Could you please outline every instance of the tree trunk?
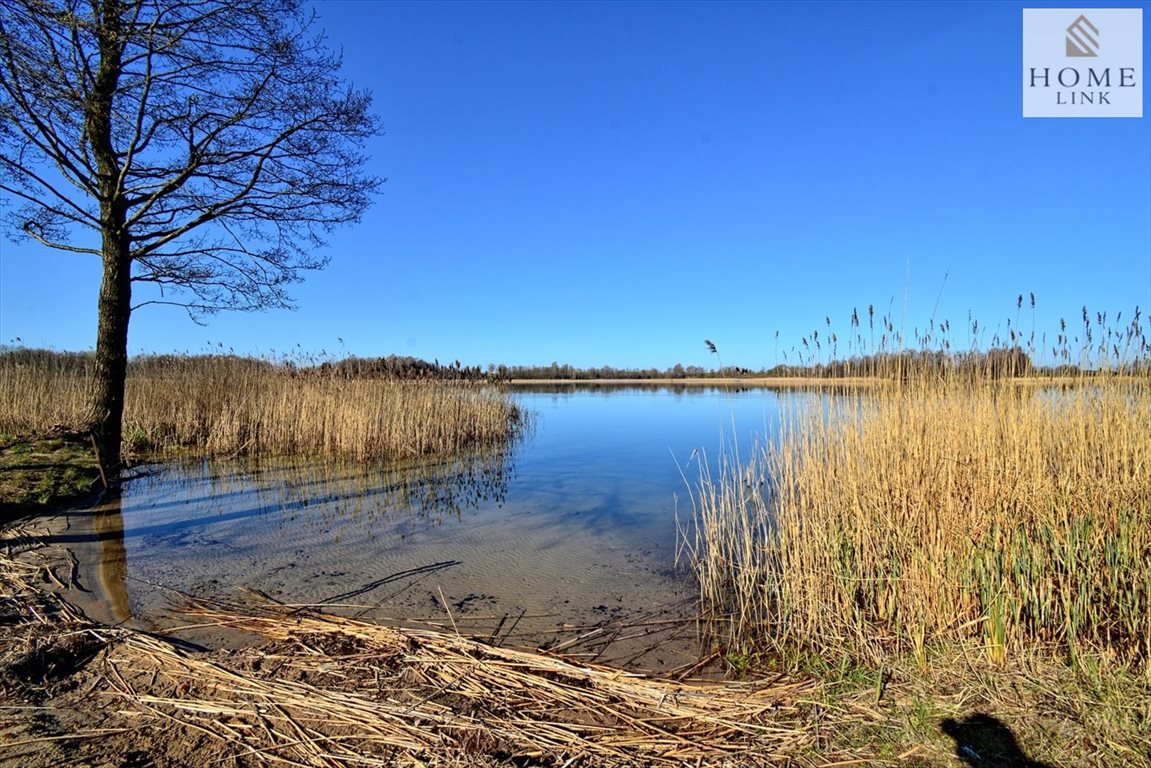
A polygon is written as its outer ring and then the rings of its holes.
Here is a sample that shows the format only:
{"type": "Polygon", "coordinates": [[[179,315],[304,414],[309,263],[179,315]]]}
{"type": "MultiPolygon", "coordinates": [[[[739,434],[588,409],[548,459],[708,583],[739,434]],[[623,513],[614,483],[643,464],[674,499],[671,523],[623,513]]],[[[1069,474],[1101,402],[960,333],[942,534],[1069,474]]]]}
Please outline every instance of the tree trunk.
{"type": "Polygon", "coordinates": [[[89,406],[88,421],[110,484],[116,484],[119,469],[126,374],[128,328],[131,309],[131,266],[130,239],[126,227],[127,209],[121,184],[121,167],[112,137],[113,103],[123,66],[122,14],[124,10],[121,0],[104,0],[98,8],[99,25],[97,29],[100,60],[85,108],[85,127],[96,164],[102,235],[103,275],[98,304],[98,327],[94,375],[89,406]]]}
{"type": "Polygon", "coordinates": [[[125,243],[108,243],[116,237],[106,232],[104,248],[104,269],[98,304],[98,327],[95,364],[89,407],[89,427],[95,437],[101,461],[108,473],[109,482],[113,483],[119,469],[127,362],[127,347],[131,300],[131,263],[127,256],[125,243]]]}

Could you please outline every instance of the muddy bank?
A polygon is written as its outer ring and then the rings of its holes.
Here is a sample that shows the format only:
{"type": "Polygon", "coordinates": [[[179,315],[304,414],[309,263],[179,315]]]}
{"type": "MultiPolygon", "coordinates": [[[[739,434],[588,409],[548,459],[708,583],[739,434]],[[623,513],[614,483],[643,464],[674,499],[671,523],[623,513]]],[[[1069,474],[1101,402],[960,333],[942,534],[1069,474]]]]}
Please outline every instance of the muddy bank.
{"type": "MultiPolygon", "coordinates": [[[[575,658],[498,647],[453,633],[383,627],[376,624],[274,606],[187,604],[184,619],[225,634],[239,632],[260,642],[210,650],[160,634],[140,631],[133,617],[114,626],[92,620],[78,605],[115,616],[117,600],[99,593],[115,580],[115,569],[92,573],[77,564],[86,551],[41,542],[52,530],[40,524],[5,531],[0,564],[0,732],[6,747],[0,762],[33,768],[64,765],[171,766],[223,762],[241,766],[284,762],[296,765],[585,765],[703,765],[775,763],[811,744],[794,703],[815,685],[805,681],[746,684],[706,683],[628,673],[575,658]]],[[[107,542],[108,529],[74,520],[63,531],[107,542]]]]}

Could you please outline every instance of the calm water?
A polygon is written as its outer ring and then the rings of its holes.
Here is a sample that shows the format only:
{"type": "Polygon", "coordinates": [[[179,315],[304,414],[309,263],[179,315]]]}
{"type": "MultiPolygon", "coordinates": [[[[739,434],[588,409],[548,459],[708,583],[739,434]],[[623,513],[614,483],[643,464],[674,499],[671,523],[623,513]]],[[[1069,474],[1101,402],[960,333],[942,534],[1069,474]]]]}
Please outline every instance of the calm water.
{"type": "Polygon", "coordinates": [[[515,642],[558,644],[593,627],[651,624],[691,615],[691,579],[675,569],[677,496],[681,520],[691,516],[684,477],[696,479],[700,450],[714,458],[722,445],[749,452],[755,439],[776,429],[779,398],[807,396],[764,390],[633,388],[616,389],[562,388],[556,391],[517,389],[515,396],[534,417],[526,435],[505,450],[452,461],[369,467],[311,461],[187,462],[153,467],[125,484],[121,501],[93,517],[99,542],[84,550],[81,532],[74,537],[82,561],[99,562],[97,579],[113,619],[154,626],[170,625],[168,590],[236,600],[256,590],[287,604],[322,604],[331,610],[379,619],[428,621],[515,642]]]}

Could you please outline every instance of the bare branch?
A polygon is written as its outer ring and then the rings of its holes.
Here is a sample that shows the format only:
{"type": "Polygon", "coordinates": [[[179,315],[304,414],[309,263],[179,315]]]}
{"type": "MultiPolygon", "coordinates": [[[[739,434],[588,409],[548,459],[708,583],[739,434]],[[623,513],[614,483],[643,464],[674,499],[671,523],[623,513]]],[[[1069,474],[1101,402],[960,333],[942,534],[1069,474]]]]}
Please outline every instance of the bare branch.
{"type": "MultiPolygon", "coordinates": [[[[353,90],[339,79],[340,58],[326,49],[302,0],[6,0],[14,9],[0,21],[0,187],[24,204],[23,210],[6,217],[10,230],[63,250],[107,256],[107,241],[126,244],[132,282],[187,292],[197,313],[212,307],[247,310],[290,304],[285,288],[305,270],[320,268],[328,261],[317,254],[332,227],[358,220],[383,181],[365,173],[364,143],[380,131],[367,94],[353,90]],[[96,230],[106,239],[102,251],[72,241],[75,226],[96,230]],[[93,126],[107,126],[105,139],[93,134],[93,126]],[[111,83],[110,99],[99,95],[111,83]]],[[[136,305],[181,302],[166,297],[136,305]]]]}
{"type": "Polygon", "coordinates": [[[98,249],[81,247],[72,245],[69,243],[53,240],[46,237],[33,226],[31,222],[26,222],[26,226],[23,229],[23,233],[34,240],[46,246],[51,248],[68,252],[79,253],[100,256],[102,252],[98,249]]]}
{"type": "Polygon", "coordinates": [[[13,163],[6,156],[0,156],[0,166],[7,168],[13,177],[20,178],[24,182],[23,187],[28,187],[27,182],[34,182],[36,187],[52,196],[53,200],[47,200],[6,183],[0,183],[0,189],[25,200],[29,203],[52,211],[58,215],[75,222],[98,228],[100,224],[99,218],[93,215],[50,181],[31,170],[13,163]]]}

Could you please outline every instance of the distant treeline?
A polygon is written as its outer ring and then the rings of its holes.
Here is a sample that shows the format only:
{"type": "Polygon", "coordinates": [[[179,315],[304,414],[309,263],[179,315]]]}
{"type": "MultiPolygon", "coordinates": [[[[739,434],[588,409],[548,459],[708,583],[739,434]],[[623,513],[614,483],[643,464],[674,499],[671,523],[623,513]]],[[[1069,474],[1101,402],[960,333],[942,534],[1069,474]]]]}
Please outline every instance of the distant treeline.
{"type": "Polygon", "coordinates": [[[384,357],[350,357],[334,362],[325,362],[301,370],[306,372],[351,379],[368,379],[379,378],[405,380],[481,381],[489,378],[480,366],[463,366],[457,359],[450,364],[441,364],[438,359],[431,362],[411,356],[388,355],[384,357]]]}
{"type": "Polygon", "coordinates": [[[554,362],[547,366],[515,366],[499,365],[489,366],[489,375],[500,380],[567,380],[658,379],[715,378],[749,377],[763,374],[747,368],[733,366],[707,370],[700,366],[685,366],[678,364],[666,369],[650,368],[641,369],[617,368],[610,366],[580,368],[554,362]]]}
{"type": "MultiPolygon", "coordinates": [[[[273,358],[257,358],[226,354],[186,355],[145,355],[132,358],[128,368],[138,373],[158,372],[201,359],[255,369],[279,370],[293,376],[363,380],[379,379],[409,381],[501,382],[513,380],[551,381],[636,380],[899,377],[956,371],[995,378],[1017,376],[1065,376],[1093,372],[1075,365],[1035,366],[1025,349],[1002,347],[980,352],[909,351],[858,356],[842,360],[800,365],[785,364],[759,370],[741,366],[705,367],[677,364],[666,369],[601,367],[581,368],[554,362],[547,366],[463,365],[457,360],[447,365],[410,356],[358,357],[328,360],[304,356],[273,358]]],[[[0,358],[9,364],[50,364],[56,368],[81,369],[91,365],[95,356],[90,352],[61,352],[31,348],[0,346],[0,358]]],[[[1141,358],[1118,368],[1124,373],[1151,373],[1151,360],[1141,358]]]]}
{"type": "MultiPolygon", "coordinates": [[[[489,366],[488,376],[500,380],[552,380],[659,379],[663,380],[739,378],[815,378],[894,377],[944,372],[969,372],[973,375],[1000,377],[1037,375],[1042,376],[1063,376],[1092,372],[1075,365],[1035,366],[1026,351],[1019,346],[995,348],[979,352],[909,351],[858,356],[822,363],[799,365],[780,364],[770,368],[753,369],[739,366],[707,368],[677,364],[666,369],[647,368],[641,369],[614,368],[609,366],[581,368],[556,363],[546,366],[489,366]]],[[[1137,368],[1147,370],[1148,363],[1144,361],[1124,367],[1132,372],[1137,368]]]]}
{"type": "MultiPolygon", "coordinates": [[[[409,381],[419,380],[480,381],[492,378],[479,366],[464,366],[458,361],[445,365],[409,356],[390,355],[376,358],[350,357],[338,360],[329,360],[303,355],[266,358],[242,356],[230,353],[210,353],[206,354],[167,354],[134,356],[129,362],[129,371],[137,373],[160,372],[178,367],[185,368],[190,362],[203,361],[215,364],[228,363],[235,369],[276,371],[302,377],[315,377],[363,380],[378,379],[409,381]]],[[[10,364],[42,367],[47,364],[58,370],[81,371],[94,363],[94,352],[69,352],[0,345],[0,360],[10,364]]]]}

